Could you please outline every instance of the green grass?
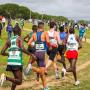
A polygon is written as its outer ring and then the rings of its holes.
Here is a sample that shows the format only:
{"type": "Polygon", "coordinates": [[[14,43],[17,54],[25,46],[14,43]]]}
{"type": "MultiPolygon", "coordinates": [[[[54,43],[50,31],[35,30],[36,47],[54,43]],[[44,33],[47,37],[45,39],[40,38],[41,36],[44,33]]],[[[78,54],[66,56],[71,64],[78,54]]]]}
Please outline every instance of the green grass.
{"type": "MultiPolygon", "coordinates": [[[[62,81],[60,78],[60,82],[61,81],[59,85],[56,85],[56,84],[52,86],[50,86],[51,90],[90,90],[90,74],[89,76],[90,68],[89,70],[90,66],[89,66],[84,69],[78,72],[78,77],[81,82],[80,86],[78,87],[73,86],[74,80],[73,81],[72,75],[68,77],[71,77],[69,78],[65,81],[62,81]]],[[[83,43],[83,48],[79,51],[79,53],[80,51],[79,56],[77,64],[78,67],[86,62],[90,60],[90,44],[87,43],[83,43]]],[[[6,67],[7,59],[8,58],[0,55],[0,67],[1,65],[0,70],[0,74],[4,72],[5,73],[10,76],[12,76],[12,74],[10,73],[5,71],[6,67]]],[[[32,24],[31,24],[26,21],[25,24],[24,29],[27,31],[22,31],[22,37],[23,37],[27,34],[28,34],[31,29],[32,24]]],[[[0,51],[1,49],[4,45],[7,39],[7,33],[5,29],[5,27],[2,32],[2,45],[0,47],[0,51]]],[[[25,53],[23,56],[24,63],[24,67],[27,63],[29,58],[29,55],[28,57],[25,53]]],[[[54,71],[52,67],[50,71],[49,69],[49,77],[53,75],[54,75],[54,71]]],[[[12,84],[8,82],[7,81],[4,85],[4,87],[10,86],[12,84]]],[[[87,38],[90,38],[90,30],[88,30],[87,33],[87,38]]],[[[48,30],[49,28],[46,24],[45,26],[45,30],[48,30]]],[[[60,70],[61,73],[61,68],[62,68],[61,64],[59,64],[60,70]]],[[[30,77],[36,77],[32,75],[35,75],[32,73],[30,77]]],[[[29,88],[27,89],[21,89],[24,90],[32,90],[29,88]]],[[[12,22],[13,24],[14,26],[14,21],[12,22]]],[[[78,31],[76,31],[77,33],[78,35],[78,31]]],[[[25,46],[26,47],[27,47],[26,43],[25,46]]],[[[68,60],[65,61],[68,62],[68,60]]],[[[68,63],[67,64],[68,66],[68,63]]]]}

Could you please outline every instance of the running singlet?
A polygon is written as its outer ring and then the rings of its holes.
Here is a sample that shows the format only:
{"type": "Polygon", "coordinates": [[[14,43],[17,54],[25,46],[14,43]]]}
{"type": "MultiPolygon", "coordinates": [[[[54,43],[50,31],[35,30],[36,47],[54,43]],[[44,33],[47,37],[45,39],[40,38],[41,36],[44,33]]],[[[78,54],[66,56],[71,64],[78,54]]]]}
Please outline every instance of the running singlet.
{"type": "Polygon", "coordinates": [[[29,39],[32,37],[33,33],[34,32],[30,32],[29,35],[29,39]]]}
{"type": "MultiPolygon", "coordinates": [[[[29,38],[30,40],[33,34],[33,32],[30,32],[29,34],[29,38]]],[[[33,46],[35,46],[35,42],[33,40],[31,44],[33,46]]]]}
{"type": "Polygon", "coordinates": [[[9,55],[7,63],[9,65],[13,65],[11,66],[15,65],[13,66],[18,65],[20,65],[18,66],[22,65],[22,50],[16,45],[16,41],[18,37],[19,36],[13,36],[11,39],[11,45],[9,49],[9,55]]]}
{"type": "Polygon", "coordinates": [[[54,37],[55,32],[53,31],[54,32],[50,32],[48,31],[49,36],[50,40],[50,43],[53,45],[58,46],[58,42],[57,41],[54,37]]]}
{"type": "Polygon", "coordinates": [[[61,32],[60,35],[60,39],[63,40],[66,38],[66,33],[65,32],[61,32]]]}
{"type": "Polygon", "coordinates": [[[78,42],[77,42],[74,34],[70,34],[68,37],[66,47],[67,45],[67,50],[78,50],[78,42]]]}
{"type": "Polygon", "coordinates": [[[37,40],[35,44],[36,51],[39,50],[46,50],[46,43],[42,41],[41,42],[41,38],[42,32],[38,32],[36,33],[37,39],[37,40]]]}
{"type": "Polygon", "coordinates": [[[83,28],[81,27],[79,31],[79,37],[82,37],[83,38],[85,32],[85,28],[83,28]]]}

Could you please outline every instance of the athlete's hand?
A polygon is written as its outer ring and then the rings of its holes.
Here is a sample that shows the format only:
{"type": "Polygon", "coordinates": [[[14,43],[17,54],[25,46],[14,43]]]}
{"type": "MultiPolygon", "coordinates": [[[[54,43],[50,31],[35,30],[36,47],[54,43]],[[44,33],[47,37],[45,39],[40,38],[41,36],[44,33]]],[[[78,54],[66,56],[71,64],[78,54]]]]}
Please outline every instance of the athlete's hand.
{"type": "Polygon", "coordinates": [[[37,60],[37,57],[33,54],[31,54],[32,58],[35,60],[37,60]]]}
{"type": "Polygon", "coordinates": [[[49,50],[52,50],[52,47],[49,47],[49,50]]]}

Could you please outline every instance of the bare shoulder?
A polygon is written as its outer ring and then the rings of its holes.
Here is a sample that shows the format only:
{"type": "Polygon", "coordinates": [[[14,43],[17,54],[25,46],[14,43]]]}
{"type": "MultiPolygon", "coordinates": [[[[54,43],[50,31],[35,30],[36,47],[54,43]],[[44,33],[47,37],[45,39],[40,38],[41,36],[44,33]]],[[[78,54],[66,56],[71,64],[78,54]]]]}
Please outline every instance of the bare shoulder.
{"type": "Polygon", "coordinates": [[[19,36],[18,37],[17,39],[19,40],[23,40],[23,38],[19,36]]]}
{"type": "Polygon", "coordinates": [[[11,44],[10,39],[7,39],[6,44],[7,45],[10,47],[11,44]]]}

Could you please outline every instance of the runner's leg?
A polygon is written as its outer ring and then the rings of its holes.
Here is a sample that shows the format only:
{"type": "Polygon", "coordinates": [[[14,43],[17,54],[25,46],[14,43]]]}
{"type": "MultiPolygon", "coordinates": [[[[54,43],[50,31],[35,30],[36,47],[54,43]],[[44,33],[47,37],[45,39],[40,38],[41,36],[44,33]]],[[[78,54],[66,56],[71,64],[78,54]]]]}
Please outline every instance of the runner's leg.
{"type": "Polygon", "coordinates": [[[12,85],[11,90],[15,90],[16,86],[17,85],[21,85],[22,81],[22,71],[20,70],[15,70],[17,71],[13,71],[14,78],[6,77],[6,81],[7,80],[12,82],[12,85]]]}

